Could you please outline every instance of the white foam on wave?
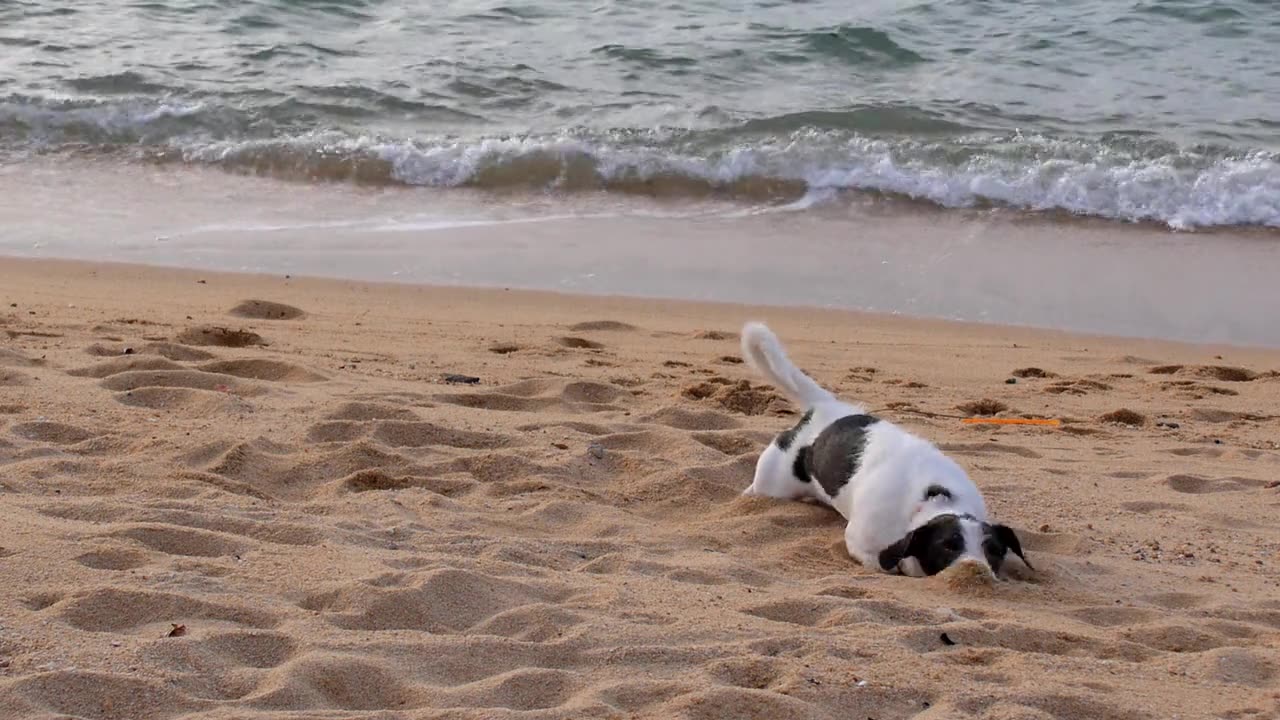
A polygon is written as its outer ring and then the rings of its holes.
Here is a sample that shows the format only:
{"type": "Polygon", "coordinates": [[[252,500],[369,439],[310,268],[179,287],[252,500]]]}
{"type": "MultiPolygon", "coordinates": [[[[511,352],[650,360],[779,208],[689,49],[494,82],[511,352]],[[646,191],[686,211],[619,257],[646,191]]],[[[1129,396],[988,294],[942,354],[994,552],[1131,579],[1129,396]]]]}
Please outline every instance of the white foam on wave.
{"type": "Polygon", "coordinates": [[[62,133],[70,129],[95,130],[106,133],[126,135],[146,133],[149,127],[162,120],[194,116],[205,110],[205,104],[198,102],[106,101],[54,95],[45,97],[39,102],[10,98],[0,100],[0,123],[18,123],[29,129],[37,140],[58,141],[62,133]]]}
{"type": "MultiPolygon", "coordinates": [[[[846,160],[804,175],[811,188],[875,190],[931,201],[945,207],[969,207],[981,203],[994,203],[1016,208],[1042,211],[1053,210],[1127,221],[1158,221],[1176,229],[1217,226],[1250,225],[1280,227],[1280,163],[1274,155],[1257,152],[1238,157],[1209,158],[1190,151],[1147,159],[1101,152],[1086,160],[1063,157],[1009,159],[981,154],[951,168],[917,160],[897,158],[874,142],[856,144],[846,160]]],[[[1036,138],[1034,142],[1050,148],[1054,142],[1036,138]]]]}
{"type": "Polygon", "coordinates": [[[45,97],[38,104],[12,97],[0,102],[0,124],[17,122],[31,141],[41,146],[59,137],[71,143],[104,131],[111,142],[128,144],[131,136],[140,151],[166,144],[188,162],[241,167],[268,173],[291,168],[298,177],[342,180],[351,177],[435,187],[535,185],[572,190],[620,188],[644,193],[644,183],[666,179],[686,180],[713,190],[742,190],[761,198],[782,183],[790,210],[804,210],[848,191],[888,192],[956,209],[988,204],[1035,211],[1058,211],[1117,220],[1161,222],[1176,230],[1221,226],[1280,226],[1280,155],[1270,152],[1176,147],[1169,145],[1058,139],[1039,136],[916,138],[873,138],[813,130],[797,131],[781,137],[733,137],[733,130],[697,133],[679,129],[601,132],[581,130],[552,135],[410,140],[351,136],[334,130],[279,138],[210,140],[198,116],[187,131],[172,121],[200,115],[206,108],[199,103],[91,102],[45,97]]]}
{"type": "Polygon", "coordinates": [[[791,207],[805,209],[851,189],[901,195],[951,208],[990,204],[1037,211],[1056,211],[1128,221],[1156,221],[1177,229],[1241,225],[1280,227],[1280,162],[1274,154],[1262,152],[1216,157],[1190,149],[1148,158],[1096,146],[1091,153],[1081,152],[1080,144],[1035,137],[1022,139],[1016,153],[973,152],[962,162],[948,163],[937,160],[948,148],[911,142],[855,138],[836,146],[807,147],[798,139],[741,146],[711,155],[683,154],[660,148],[620,148],[574,138],[536,139],[493,139],[422,146],[403,143],[376,145],[375,152],[392,164],[394,176],[405,184],[454,187],[471,183],[486,169],[519,163],[534,157],[558,159],[566,166],[588,160],[603,183],[678,175],[721,187],[752,177],[801,182],[810,190],[791,207]]]}

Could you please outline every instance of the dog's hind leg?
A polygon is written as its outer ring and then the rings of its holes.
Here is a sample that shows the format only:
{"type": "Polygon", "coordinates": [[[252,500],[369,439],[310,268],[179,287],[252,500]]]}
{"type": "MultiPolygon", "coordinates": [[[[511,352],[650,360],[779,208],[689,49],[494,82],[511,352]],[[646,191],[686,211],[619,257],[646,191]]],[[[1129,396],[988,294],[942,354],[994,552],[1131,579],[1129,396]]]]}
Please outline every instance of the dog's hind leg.
{"type": "Polygon", "coordinates": [[[769,497],[781,499],[796,499],[812,495],[811,483],[803,481],[794,474],[795,454],[784,450],[775,443],[771,443],[763,452],[758,460],[753,481],[743,494],[769,497]]]}

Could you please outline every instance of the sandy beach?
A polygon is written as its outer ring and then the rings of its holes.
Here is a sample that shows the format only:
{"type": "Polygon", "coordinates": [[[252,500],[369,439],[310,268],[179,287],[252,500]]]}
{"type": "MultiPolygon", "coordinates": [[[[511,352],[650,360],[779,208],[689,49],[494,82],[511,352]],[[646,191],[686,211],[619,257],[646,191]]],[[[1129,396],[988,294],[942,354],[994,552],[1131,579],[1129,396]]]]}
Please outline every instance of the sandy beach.
{"type": "Polygon", "coordinates": [[[1280,710],[1280,351],[1179,344],[841,312],[336,281],[70,262],[0,259],[0,718],[254,718],[856,718],[985,719],[1276,718],[1280,710]],[[740,497],[763,445],[795,419],[795,409],[755,380],[738,357],[737,330],[748,319],[768,320],[803,367],[836,392],[937,442],[971,472],[996,518],[1017,528],[1036,572],[1012,562],[1008,580],[985,590],[875,573],[847,558],[838,515],[820,506],[740,497]],[[969,425],[956,418],[981,412],[1062,419],[1061,427],[969,425]]]}

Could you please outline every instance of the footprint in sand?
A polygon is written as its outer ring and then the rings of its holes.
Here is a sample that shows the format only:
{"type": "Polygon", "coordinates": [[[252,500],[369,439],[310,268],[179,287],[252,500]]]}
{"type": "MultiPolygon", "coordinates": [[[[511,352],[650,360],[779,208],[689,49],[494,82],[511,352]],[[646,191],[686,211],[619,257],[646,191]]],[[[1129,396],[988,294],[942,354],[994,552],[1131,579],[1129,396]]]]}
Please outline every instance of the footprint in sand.
{"type": "Polygon", "coordinates": [[[233,411],[243,408],[242,402],[221,392],[204,391],[177,387],[145,387],[120,393],[116,399],[122,405],[156,411],[180,412],[190,416],[209,416],[233,411]]]}
{"type": "Polygon", "coordinates": [[[1138,644],[1161,651],[1179,653],[1197,653],[1223,646],[1227,641],[1218,634],[1185,624],[1147,625],[1126,630],[1122,636],[1138,644]]]}
{"type": "MultiPolygon", "coordinates": [[[[178,344],[165,342],[154,342],[138,347],[123,344],[105,345],[97,343],[88,346],[83,350],[86,354],[96,357],[106,357],[110,358],[143,355],[153,355],[176,361],[187,362],[195,362],[211,360],[216,357],[212,353],[178,344]]],[[[111,342],[120,343],[118,339],[111,342]]]]}
{"type": "MultiPolygon", "coordinates": [[[[712,720],[716,718],[798,718],[825,717],[809,702],[776,692],[737,687],[719,687],[709,690],[695,690],[665,703],[654,716],[660,717],[687,718],[691,720],[712,720]]],[[[886,701],[873,690],[859,695],[858,703],[868,702],[875,707],[892,706],[891,717],[909,717],[906,708],[922,708],[922,696],[914,692],[898,690],[893,700],[886,701]]]]}
{"type": "Polygon", "coordinates": [[[521,425],[515,429],[521,432],[533,432],[561,428],[589,436],[601,436],[615,432],[611,428],[601,425],[583,422],[568,421],[566,422],[536,423],[521,425]]]}
{"type": "Polygon", "coordinates": [[[425,469],[414,460],[391,451],[384,446],[364,440],[360,440],[303,454],[293,452],[291,448],[281,447],[262,439],[239,443],[217,442],[185,452],[178,460],[197,472],[189,474],[190,479],[209,483],[224,491],[258,498],[291,501],[311,499],[353,473],[363,470],[378,469],[391,474],[408,475],[426,474],[425,469]]]}
{"type": "Polygon", "coordinates": [[[1245,368],[1228,366],[1199,366],[1165,365],[1151,368],[1147,371],[1151,374],[1162,375],[1189,375],[1227,382],[1249,382],[1258,378],[1259,374],[1245,368]]]}
{"type": "MultiPolygon", "coordinates": [[[[211,656],[234,668],[268,669],[280,666],[298,654],[298,642],[291,637],[278,632],[261,630],[238,630],[225,632],[215,632],[204,638],[191,641],[181,654],[211,656]]],[[[181,667],[180,663],[172,663],[170,667],[181,667]]]]}
{"type": "Polygon", "coordinates": [[[1112,389],[1110,385],[1096,380],[1086,379],[1075,379],[1055,382],[1048,385],[1042,391],[1051,394],[1063,394],[1081,396],[1094,392],[1108,391],[1112,389]]]}
{"type": "Polygon", "coordinates": [[[47,608],[55,604],[64,598],[64,594],[57,591],[45,591],[28,594],[22,601],[22,604],[25,608],[34,612],[38,612],[47,608]]]}
{"type": "MultiPolygon", "coordinates": [[[[1155,656],[1155,650],[1141,644],[1123,640],[1101,639],[1073,632],[1047,630],[1021,624],[988,621],[981,623],[949,623],[946,630],[948,637],[955,645],[967,649],[986,648],[1023,653],[1059,656],[1087,656],[1102,660],[1119,660],[1129,662],[1142,662],[1155,656]]],[[[951,652],[945,644],[939,642],[939,633],[934,627],[909,634],[901,640],[906,646],[921,652],[951,652]]]]}
{"type": "Polygon", "coordinates": [[[292,320],[301,318],[305,316],[305,312],[294,306],[276,302],[250,299],[242,302],[227,312],[231,316],[247,319],[268,320],[292,320]]]}
{"type": "Polygon", "coordinates": [[[1172,448],[1166,451],[1169,454],[1180,457],[1202,457],[1212,459],[1216,459],[1222,457],[1226,452],[1225,448],[1208,446],[1204,447],[1193,447],[1172,448]]]}
{"type": "Polygon", "coordinates": [[[567,412],[596,412],[617,411],[623,408],[615,403],[631,398],[631,394],[628,390],[611,384],[587,381],[568,381],[545,379],[534,379],[500,387],[491,391],[479,393],[457,393],[436,395],[435,399],[443,403],[481,409],[508,412],[537,412],[555,409],[567,412]]]}
{"type": "Polygon", "coordinates": [[[272,359],[259,358],[214,362],[199,366],[199,370],[203,372],[230,376],[245,379],[284,383],[310,383],[326,381],[326,377],[301,366],[272,359]]]}
{"type": "Polygon", "coordinates": [[[573,674],[563,670],[543,668],[520,668],[458,687],[450,691],[451,702],[467,707],[492,707],[528,712],[558,708],[571,700],[577,687],[573,674]]]}
{"type": "Polygon", "coordinates": [[[1175,474],[1165,479],[1164,484],[1176,492],[1187,494],[1202,494],[1226,492],[1237,492],[1266,487],[1266,481],[1240,477],[1234,477],[1208,478],[1196,475],[1184,474],[1175,474]]]}
{"type": "Polygon", "coordinates": [[[235,556],[245,552],[250,546],[234,537],[221,533],[164,525],[137,525],[113,532],[111,536],[135,541],[152,550],[169,555],[192,557],[212,557],[235,556]]]}
{"type": "Polygon", "coordinates": [[[146,553],[130,549],[118,548],[103,548],[105,549],[90,551],[77,557],[75,561],[86,567],[101,570],[120,571],[129,570],[144,566],[149,562],[146,553]]]}
{"type": "Polygon", "coordinates": [[[552,642],[570,629],[582,623],[584,619],[576,613],[551,604],[536,603],[497,613],[474,627],[474,633],[508,638],[522,642],[533,643],[552,642]]]}
{"type": "Polygon", "coordinates": [[[1162,511],[1184,511],[1190,509],[1187,505],[1176,503],[1170,503],[1154,501],[1133,501],[1131,502],[1125,502],[1120,504],[1121,509],[1140,514],[1150,514],[1162,511]]]}
{"type": "Polygon", "coordinates": [[[1198,594],[1178,592],[1168,592],[1146,595],[1138,598],[1143,601],[1159,607],[1171,610],[1186,610],[1200,607],[1208,602],[1208,597],[1198,594]]]}
{"type": "Polygon", "coordinates": [[[102,632],[148,634],[158,637],[170,629],[172,623],[196,620],[214,621],[254,628],[269,629],[279,624],[279,618],[273,614],[252,608],[246,605],[208,602],[181,595],[151,591],[126,590],[115,588],[99,588],[87,592],[73,599],[53,606],[59,618],[74,628],[90,632],[102,632]]]}
{"type": "Polygon", "coordinates": [[[1124,627],[1144,623],[1159,617],[1158,613],[1149,610],[1138,608],[1107,606],[1092,606],[1079,608],[1066,613],[1069,617],[1097,627],[1124,627]]]}
{"type": "Polygon", "coordinates": [[[5,348],[0,348],[0,367],[21,368],[37,366],[41,361],[34,360],[16,351],[5,348]]]}
{"type": "Polygon", "coordinates": [[[569,329],[574,332],[632,332],[640,329],[636,326],[623,322],[611,320],[599,320],[582,322],[572,325],[569,329]]]}
{"type": "MultiPolygon", "coordinates": [[[[65,501],[39,510],[44,515],[94,524],[107,522],[131,526],[107,537],[119,537],[138,542],[153,550],[169,554],[189,556],[213,556],[239,552],[250,541],[259,541],[282,545],[311,546],[320,544],[325,539],[321,532],[308,526],[282,520],[274,516],[269,520],[258,520],[226,513],[207,513],[202,506],[194,503],[188,507],[138,507],[130,505],[105,505],[101,503],[69,506],[65,501]]],[[[106,554],[111,557],[118,555],[117,548],[113,548],[106,554]]]]}
{"type": "Polygon", "coordinates": [[[169,718],[195,711],[205,704],[160,681],[139,678],[131,675],[70,669],[30,674],[16,679],[5,691],[0,692],[0,700],[15,713],[12,717],[46,717],[52,714],[65,717],[92,718],[96,720],[125,720],[129,718],[169,718]]]}
{"type": "Polygon", "coordinates": [[[0,388],[5,388],[22,387],[30,384],[31,380],[26,374],[14,370],[0,369],[0,388]]]}
{"type": "Polygon", "coordinates": [[[817,596],[804,598],[780,600],[742,610],[745,614],[771,621],[811,627],[822,626],[829,617],[847,610],[851,607],[849,601],[825,596],[817,596]]]}
{"type": "Polygon", "coordinates": [[[378,421],[371,434],[372,437],[392,447],[422,447],[436,445],[463,449],[484,450],[515,446],[523,444],[520,438],[499,434],[485,432],[462,430],[420,421],[393,421],[378,421]]]}
{"type": "Polygon", "coordinates": [[[605,344],[585,338],[576,336],[564,336],[555,338],[554,342],[563,347],[573,349],[581,349],[597,351],[604,349],[605,344]]]}
{"type": "Polygon", "coordinates": [[[1049,379],[1058,377],[1058,374],[1038,367],[1026,367],[1024,368],[1016,369],[1011,372],[1012,377],[1023,379],[1049,379]]]}
{"type": "Polygon", "coordinates": [[[155,355],[179,362],[201,362],[211,360],[216,357],[213,353],[179,344],[167,342],[151,342],[139,349],[137,353],[155,355]]]}
{"type": "Polygon", "coordinates": [[[101,379],[128,372],[137,371],[175,371],[186,370],[185,366],[164,357],[134,355],[122,356],[87,367],[78,368],[67,371],[68,376],[101,379]]]}
{"type": "Polygon", "coordinates": [[[377,469],[370,469],[354,472],[335,483],[340,490],[353,493],[403,490],[413,488],[417,488],[446,497],[453,497],[464,494],[477,486],[476,481],[453,478],[434,477],[419,475],[397,475],[377,469]]]}
{"type": "MultiPolygon", "coordinates": [[[[1236,647],[1225,647],[1206,651],[1195,662],[1192,673],[1220,683],[1258,688],[1273,687],[1280,670],[1275,661],[1252,649],[1236,647]]],[[[1258,717],[1266,717],[1261,712],[1258,717]]]]}
{"type": "Polygon", "coordinates": [[[300,709],[327,714],[395,710],[400,712],[420,706],[423,701],[422,696],[401,680],[401,675],[393,665],[372,659],[345,654],[322,652],[311,652],[293,658],[273,671],[267,685],[258,691],[253,704],[265,710],[296,711],[300,709]]]}
{"type": "Polygon", "coordinates": [[[943,452],[964,455],[1010,454],[1029,459],[1039,459],[1043,457],[1040,453],[1025,447],[1003,443],[943,443],[938,446],[943,452]]]}
{"type": "Polygon", "coordinates": [[[191,390],[199,390],[229,392],[245,395],[262,394],[266,389],[241,382],[236,378],[193,370],[182,369],[178,370],[131,371],[116,374],[104,379],[100,383],[102,387],[117,392],[128,392],[146,388],[183,388],[191,390]]]}
{"type": "Polygon", "coordinates": [[[1214,424],[1242,422],[1260,422],[1273,419],[1273,416],[1251,413],[1208,408],[1194,408],[1189,412],[1192,420],[1214,424]]]}
{"type": "Polygon", "coordinates": [[[502,612],[534,603],[554,602],[564,598],[568,592],[554,585],[518,582],[461,569],[441,569],[425,573],[415,586],[406,588],[378,588],[359,583],[348,583],[336,591],[313,595],[300,602],[304,609],[322,612],[324,618],[333,625],[346,629],[373,631],[390,630],[419,630],[443,634],[464,632],[502,612]]]}
{"type": "Polygon", "coordinates": [[[74,445],[98,437],[98,433],[75,426],[57,422],[45,421],[18,423],[10,428],[11,434],[27,440],[58,445],[74,445]]]}
{"type": "Polygon", "coordinates": [[[758,452],[773,439],[767,432],[754,437],[748,434],[738,433],[708,432],[695,432],[691,436],[696,442],[730,456],[735,456],[758,452]]]}
{"type": "Polygon", "coordinates": [[[286,384],[323,382],[327,378],[303,367],[271,359],[250,359],[210,362],[194,370],[161,356],[126,356],[70,371],[71,376],[100,378],[102,387],[118,393],[116,399],[124,405],[155,410],[177,410],[192,414],[214,413],[244,408],[240,398],[256,396],[266,392],[265,388],[243,381],[247,380],[286,384]]]}
{"type": "Polygon", "coordinates": [[[345,402],[326,416],[329,420],[346,421],[405,420],[413,421],[419,419],[411,408],[399,405],[363,401],[345,402]]]}
{"type": "Polygon", "coordinates": [[[596,688],[593,696],[611,707],[617,708],[623,712],[647,715],[646,711],[655,706],[665,703],[673,698],[691,693],[694,689],[693,685],[666,680],[638,679],[615,683],[596,688]]]}
{"type": "Polygon", "coordinates": [[[1236,390],[1190,380],[1163,381],[1158,386],[1160,390],[1174,393],[1180,398],[1197,400],[1206,398],[1213,395],[1230,397],[1240,395],[1236,390]]]}
{"type": "Polygon", "coordinates": [[[704,666],[703,670],[713,682],[726,686],[763,690],[769,688],[781,680],[784,674],[782,663],[772,658],[752,655],[716,661],[704,666]]]}

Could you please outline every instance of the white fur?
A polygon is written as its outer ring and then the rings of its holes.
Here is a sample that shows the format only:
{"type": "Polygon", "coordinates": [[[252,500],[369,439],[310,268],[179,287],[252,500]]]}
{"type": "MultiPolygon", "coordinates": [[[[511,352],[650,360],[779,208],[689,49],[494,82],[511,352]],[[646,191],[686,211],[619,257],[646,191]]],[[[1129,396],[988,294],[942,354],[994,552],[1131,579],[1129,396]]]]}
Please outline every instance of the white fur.
{"type": "MultiPolygon", "coordinates": [[[[937,515],[948,513],[972,515],[973,520],[964,520],[965,550],[957,562],[975,561],[990,569],[982,549],[982,525],[988,517],[981,493],[962,468],[932,444],[883,419],[869,427],[859,468],[833,498],[816,481],[801,482],[791,470],[800,449],[809,445],[829,425],[839,418],[866,412],[861,407],[840,401],[792,363],[774,334],[764,324],[748,323],[742,331],[742,351],[748,364],[802,408],[814,413],[785,452],[774,442],[760,455],[752,485],[743,493],[785,499],[816,498],[837,510],[847,521],[845,540],[849,554],[865,566],[880,569],[879,553],[937,515]],[[923,502],[927,489],[934,484],[947,489],[952,497],[937,496],[923,502]]],[[[905,574],[919,576],[924,574],[915,558],[907,558],[896,569],[905,574]]]]}

